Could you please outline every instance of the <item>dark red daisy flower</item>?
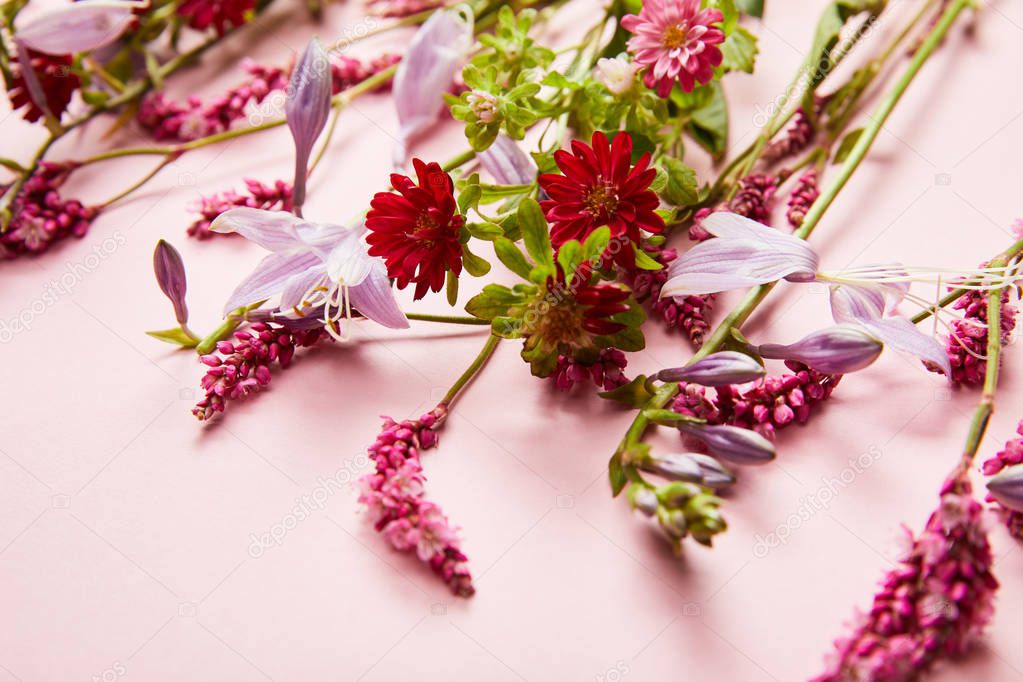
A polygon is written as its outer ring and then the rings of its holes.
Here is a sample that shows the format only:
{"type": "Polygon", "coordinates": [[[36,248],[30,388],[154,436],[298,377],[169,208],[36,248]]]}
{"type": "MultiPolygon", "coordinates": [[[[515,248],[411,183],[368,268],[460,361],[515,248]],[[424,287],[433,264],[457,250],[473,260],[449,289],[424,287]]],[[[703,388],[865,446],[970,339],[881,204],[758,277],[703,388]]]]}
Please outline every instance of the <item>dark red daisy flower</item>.
{"type": "MultiPolygon", "coordinates": [[[[46,105],[55,118],[59,119],[67,107],[74,93],[80,86],[80,80],[77,74],[70,69],[73,58],[69,55],[56,56],[28,50],[31,63],[46,99],[46,105]]],[[[9,95],[13,110],[25,108],[21,115],[26,121],[34,122],[44,116],[44,112],[32,98],[22,73],[22,65],[18,64],[9,88],[9,95]]]]}
{"type": "Polygon", "coordinates": [[[444,284],[447,270],[459,276],[462,265],[462,248],[459,238],[464,219],[459,213],[450,176],[436,163],[427,164],[418,159],[412,159],[418,182],[405,175],[391,174],[391,185],[397,193],[379,192],[374,196],[366,220],[370,255],[383,257],[390,277],[396,279],[399,289],[416,282],[415,299],[423,298],[428,290],[440,291],[444,284]]]}
{"type": "Polygon", "coordinates": [[[638,243],[641,237],[640,230],[659,234],[664,228],[664,220],[655,212],[660,204],[656,193],[649,189],[657,173],[649,167],[650,155],[645,153],[633,168],[631,164],[632,140],[626,132],[618,133],[611,143],[603,133],[598,131],[593,134],[591,146],[579,141],[572,141],[572,152],[558,150],[553,158],[564,175],[544,174],[539,177],[539,184],[549,198],[540,202],[551,228],[552,244],[557,247],[569,240],[584,240],[594,229],[607,225],[611,230],[612,240],[619,240],[619,248],[611,250],[615,261],[629,269],[634,268],[635,260],[632,244],[638,243]],[[623,239],[631,243],[620,244],[623,239]]]}
{"type": "Polygon", "coordinates": [[[224,35],[229,29],[246,23],[247,19],[246,14],[255,7],[255,0],[183,0],[177,11],[179,15],[187,19],[191,28],[198,30],[204,30],[211,26],[215,29],[218,35],[224,35]]]}

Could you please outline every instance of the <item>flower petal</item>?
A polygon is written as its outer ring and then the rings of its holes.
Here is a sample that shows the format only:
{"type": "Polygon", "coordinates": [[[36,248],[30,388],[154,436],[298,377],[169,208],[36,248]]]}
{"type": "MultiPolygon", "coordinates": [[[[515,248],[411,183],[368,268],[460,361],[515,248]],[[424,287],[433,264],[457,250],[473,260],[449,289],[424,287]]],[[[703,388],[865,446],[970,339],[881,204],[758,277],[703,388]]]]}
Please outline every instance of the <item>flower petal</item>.
{"type": "Polygon", "coordinates": [[[210,231],[224,233],[235,232],[270,251],[283,251],[303,245],[297,235],[297,226],[303,221],[289,213],[278,211],[271,211],[247,207],[231,208],[217,217],[210,226],[210,231]]]}
{"type": "Polygon", "coordinates": [[[951,365],[945,347],[933,337],[920,331],[911,321],[903,317],[890,317],[882,319],[860,321],[861,325],[886,345],[897,351],[917,356],[926,366],[940,368],[947,378],[951,376],[951,365]]]}
{"type": "Polygon", "coordinates": [[[353,307],[366,317],[386,327],[394,329],[403,329],[409,327],[409,322],[396,301],[392,287],[386,273],[386,269],[381,261],[375,259],[373,265],[368,275],[361,284],[351,287],[349,293],[353,307]]]}
{"type": "Polygon", "coordinates": [[[538,169],[533,159],[522,150],[518,143],[505,135],[500,134],[489,148],[477,155],[483,168],[497,183],[507,185],[524,185],[536,182],[538,169]]]}
{"type": "Polygon", "coordinates": [[[879,289],[847,285],[832,285],[830,289],[830,304],[833,318],[836,323],[851,323],[882,318],[886,307],[884,294],[879,289]]]}
{"type": "Polygon", "coordinates": [[[416,33],[396,71],[392,89],[400,126],[399,140],[394,153],[395,167],[404,167],[407,157],[407,146],[410,139],[435,122],[438,114],[444,106],[444,96],[464,62],[473,41],[473,16],[462,8],[435,12],[416,33]]]}
{"type": "Polygon", "coordinates": [[[323,260],[313,252],[303,252],[298,254],[284,253],[272,253],[264,258],[252,273],[239,284],[225,305],[225,314],[238,308],[273,296],[284,291],[293,277],[305,275],[311,269],[323,268],[323,260]]]}
{"type": "Polygon", "coordinates": [[[16,30],[15,38],[33,50],[52,55],[63,55],[91,51],[108,44],[117,39],[134,19],[133,10],[147,3],[125,0],[81,0],[72,4],[48,11],[27,22],[16,30]]]}
{"type": "Polygon", "coordinates": [[[378,260],[367,253],[367,246],[360,240],[358,232],[353,230],[342,236],[330,252],[326,261],[326,268],[328,277],[333,283],[346,285],[352,287],[359,285],[368,277],[374,265],[378,260]]]}
{"type": "Polygon", "coordinates": [[[714,213],[703,220],[702,226],[718,237],[699,243],[671,264],[668,271],[669,278],[662,289],[661,297],[712,293],[763,284],[783,279],[794,281],[812,281],[817,270],[818,256],[804,240],[781,233],[742,216],[730,213],[714,213]]]}
{"type": "Polygon", "coordinates": [[[332,75],[329,57],[315,37],[309,43],[294,68],[289,81],[285,108],[287,122],[296,146],[296,163],[293,187],[293,203],[296,212],[300,215],[305,196],[308,160],[315,142],[326,125],[331,106],[332,75]]]}

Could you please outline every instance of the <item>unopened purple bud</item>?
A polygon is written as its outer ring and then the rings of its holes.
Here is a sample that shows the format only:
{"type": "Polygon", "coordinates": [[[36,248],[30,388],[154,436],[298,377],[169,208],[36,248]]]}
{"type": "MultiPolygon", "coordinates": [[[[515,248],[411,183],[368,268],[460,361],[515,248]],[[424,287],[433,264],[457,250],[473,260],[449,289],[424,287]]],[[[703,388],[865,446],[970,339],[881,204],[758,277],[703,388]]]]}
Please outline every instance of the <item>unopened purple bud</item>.
{"type": "Polygon", "coordinates": [[[658,499],[655,492],[645,485],[637,483],[630,485],[627,491],[628,500],[632,508],[637,510],[649,517],[655,514],[659,505],[658,499]]]}
{"type": "Polygon", "coordinates": [[[154,272],[159,286],[162,291],[173,304],[176,318],[179,324],[185,324],[188,319],[188,312],[185,300],[187,285],[186,274],[181,256],[173,246],[164,240],[160,240],[154,252],[153,259],[154,272]]]}
{"type": "Polygon", "coordinates": [[[289,83],[286,101],[286,118],[296,145],[296,163],[292,202],[296,216],[301,216],[301,208],[305,201],[307,168],[313,145],[326,125],[331,106],[332,75],[329,58],[318,40],[314,38],[309,43],[294,68],[289,83]]]}
{"type": "Polygon", "coordinates": [[[868,366],[874,362],[883,350],[882,342],[868,334],[859,327],[847,324],[842,324],[812,333],[803,339],[791,345],[765,344],[753,349],[764,358],[798,361],[817,371],[827,374],[843,374],[858,370],[868,366]]]}
{"type": "Polygon", "coordinates": [[[992,496],[1003,505],[1016,511],[1023,512],[1023,465],[1016,465],[1006,469],[987,483],[987,487],[992,496]]]}
{"type": "Polygon", "coordinates": [[[643,469],[671,480],[692,482],[697,483],[702,482],[702,472],[698,463],[685,454],[677,453],[649,455],[639,465],[643,469]]]}
{"type": "Polygon", "coordinates": [[[499,135],[494,143],[484,151],[476,154],[483,168],[498,184],[509,185],[528,185],[536,181],[538,169],[532,158],[523,151],[517,142],[504,135],[499,135]]]}
{"type": "Polygon", "coordinates": [[[682,382],[693,383],[712,387],[745,383],[761,378],[765,373],[763,366],[750,356],[736,351],[722,351],[708,356],[688,366],[661,370],[657,375],[658,380],[666,382],[682,382]]]}
{"type": "Polygon", "coordinates": [[[678,425],[679,430],[702,441],[712,453],[729,462],[740,465],[761,464],[771,461],[775,458],[776,452],[774,445],[759,433],[748,429],[725,425],[702,425],[682,422],[678,425]]]}
{"type": "Polygon", "coordinates": [[[700,468],[702,480],[702,484],[715,489],[729,486],[735,483],[736,477],[734,473],[715,458],[701,453],[689,453],[687,456],[696,462],[700,468]]]}
{"type": "Polygon", "coordinates": [[[64,55],[91,51],[109,44],[118,38],[134,19],[133,10],[147,4],[133,0],[81,0],[43,13],[16,29],[14,39],[35,51],[51,55],[64,55]]]}

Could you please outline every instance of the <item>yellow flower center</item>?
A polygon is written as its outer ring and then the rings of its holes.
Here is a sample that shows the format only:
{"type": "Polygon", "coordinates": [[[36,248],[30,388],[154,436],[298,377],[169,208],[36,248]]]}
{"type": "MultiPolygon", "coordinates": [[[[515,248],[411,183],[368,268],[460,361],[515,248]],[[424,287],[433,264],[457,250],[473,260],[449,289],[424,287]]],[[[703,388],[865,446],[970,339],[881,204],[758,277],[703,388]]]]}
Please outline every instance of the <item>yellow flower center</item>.
{"type": "Polygon", "coordinates": [[[688,41],[689,26],[686,22],[681,24],[672,24],[665,29],[662,39],[663,46],[670,49],[684,48],[688,41]]]}
{"type": "Polygon", "coordinates": [[[594,218],[606,220],[616,211],[619,201],[617,193],[611,183],[604,181],[598,181],[589,191],[586,197],[585,202],[588,211],[594,218]]]}

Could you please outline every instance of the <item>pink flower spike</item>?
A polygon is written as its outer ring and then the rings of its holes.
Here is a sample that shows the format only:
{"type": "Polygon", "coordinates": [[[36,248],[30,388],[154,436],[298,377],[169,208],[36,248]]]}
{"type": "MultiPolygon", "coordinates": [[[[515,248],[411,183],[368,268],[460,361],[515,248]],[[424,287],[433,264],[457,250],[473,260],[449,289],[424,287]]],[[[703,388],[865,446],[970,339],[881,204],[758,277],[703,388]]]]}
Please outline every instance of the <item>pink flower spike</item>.
{"type": "Polygon", "coordinates": [[[719,25],[724,19],[722,12],[714,8],[700,9],[700,0],[646,0],[639,15],[627,15],[621,19],[621,26],[635,35],[627,43],[629,52],[634,56],[635,62],[645,67],[644,82],[649,88],[655,89],[659,96],[667,98],[676,80],[684,92],[691,92],[697,84],[708,84],[713,78],[715,68],[722,63],[723,55],[718,46],[724,42],[725,36],[719,25]]]}
{"type": "Polygon", "coordinates": [[[148,6],[148,3],[129,0],[81,0],[46,12],[16,28],[15,39],[34,51],[52,55],[64,55],[91,51],[104,46],[118,39],[134,19],[133,10],[148,6]]]}
{"type": "Polygon", "coordinates": [[[467,9],[459,8],[435,12],[418,30],[396,71],[392,88],[400,126],[399,141],[396,145],[393,160],[396,168],[403,168],[407,160],[409,141],[433,124],[444,105],[443,95],[448,91],[461,68],[473,43],[473,17],[467,9]]]}

